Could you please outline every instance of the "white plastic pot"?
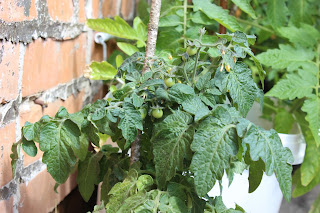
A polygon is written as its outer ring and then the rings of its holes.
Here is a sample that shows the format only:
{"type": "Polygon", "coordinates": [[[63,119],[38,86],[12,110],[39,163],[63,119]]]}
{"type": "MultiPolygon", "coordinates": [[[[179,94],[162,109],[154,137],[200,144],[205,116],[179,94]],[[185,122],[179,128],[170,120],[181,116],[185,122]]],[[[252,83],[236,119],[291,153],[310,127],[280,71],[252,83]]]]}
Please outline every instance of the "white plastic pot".
{"type": "MultiPolygon", "coordinates": [[[[235,204],[240,205],[247,213],[278,213],[279,211],[283,196],[279,186],[279,184],[274,174],[271,177],[264,174],[261,182],[258,188],[252,193],[248,193],[249,186],[248,177],[249,173],[246,169],[242,174],[243,175],[236,174],[230,187],[228,187],[228,179],[225,173],[222,179],[222,184],[223,188],[222,193],[223,203],[229,208],[235,208],[235,204]]],[[[303,135],[299,132],[299,128],[296,128],[297,134],[278,134],[284,146],[289,148],[292,152],[294,157],[294,161],[293,165],[301,164],[303,162],[306,146],[306,144],[303,135]]],[[[266,129],[270,129],[273,125],[271,123],[259,118],[261,114],[259,105],[256,102],[246,118],[254,123],[261,126],[266,129]]],[[[212,190],[207,194],[212,197],[220,195],[220,188],[218,183],[216,183],[212,190]]]]}

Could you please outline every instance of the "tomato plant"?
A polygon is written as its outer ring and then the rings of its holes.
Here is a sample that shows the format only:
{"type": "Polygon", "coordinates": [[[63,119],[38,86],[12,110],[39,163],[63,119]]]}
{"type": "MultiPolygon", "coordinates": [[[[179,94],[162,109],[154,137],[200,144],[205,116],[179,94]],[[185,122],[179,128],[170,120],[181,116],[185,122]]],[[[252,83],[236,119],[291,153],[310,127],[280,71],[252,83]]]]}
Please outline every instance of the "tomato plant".
{"type": "MultiPolygon", "coordinates": [[[[207,10],[211,8],[222,15],[224,24],[232,29],[233,33],[227,34],[208,35],[204,28],[199,29],[197,22],[205,21],[198,10],[193,11],[193,18],[189,23],[191,34],[188,40],[187,24],[180,31],[179,41],[184,41],[182,45],[172,42],[174,49],[168,52],[168,39],[173,36],[164,36],[175,31],[166,30],[160,31],[159,37],[166,37],[166,48],[160,38],[156,48],[164,47],[156,55],[151,57],[151,62],[144,64],[144,53],[137,51],[124,60],[116,59],[116,67],[106,62],[95,62],[91,64],[89,73],[91,78],[109,80],[112,91],[112,98],[98,100],[86,106],[79,112],[70,114],[62,106],[54,117],[45,116],[40,121],[33,123],[26,123],[22,130],[22,139],[13,146],[12,162],[13,166],[18,157],[19,145],[29,155],[33,156],[38,151],[35,142],[39,143],[39,149],[44,152],[42,160],[47,166],[47,170],[56,181],[58,185],[64,183],[74,169],[78,168],[77,181],[81,195],[87,202],[92,195],[95,185],[101,183],[101,198],[104,202],[101,207],[108,212],[226,212],[245,212],[239,205],[234,209],[226,209],[221,196],[209,197],[208,193],[217,182],[221,180],[225,171],[231,184],[234,174],[242,173],[245,168],[250,170],[249,183],[252,190],[259,186],[263,171],[268,175],[276,174],[285,199],[289,201],[291,197],[291,170],[292,155],[289,149],[283,147],[276,131],[272,130],[267,131],[247,120],[246,116],[255,101],[263,102],[263,92],[254,81],[251,70],[244,62],[247,56],[253,59],[262,85],[265,75],[261,65],[248,45],[255,43],[255,36],[242,33],[238,29],[239,25],[226,12],[207,0],[194,0],[194,5],[213,19],[219,19],[207,10]],[[131,146],[137,142],[141,142],[139,162],[131,164],[128,152],[131,146]],[[100,144],[100,134],[110,136],[115,146],[100,144]],[[88,150],[89,145],[96,146],[95,152],[88,150]],[[148,117],[146,109],[152,109],[148,117]],[[224,64],[228,64],[227,69],[223,69],[224,64]],[[145,64],[147,71],[142,71],[145,64]],[[257,167],[258,160],[262,167],[257,167]],[[115,86],[119,81],[122,85],[115,86]]],[[[142,48],[146,45],[146,29],[142,19],[136,18],[132,28],[117,16],[115,19],[89,20],[88,25],[101,31],[114,30],[113,33],[136,41],[137,47],[142,48]]],[[[163,13],[175,20],[174,15],[177,11],[163,8],[163,13]]],[[[186,11],[178,17],[178,25],[170,23],[175,27],[181,24],[180,18],[187,22],[186,11]]],[[[163,28],[168,27],[167,19],[160,19],[159,25],[163,28]]],[[[185,0],[184,11],[187,9],[185,0]]]]}

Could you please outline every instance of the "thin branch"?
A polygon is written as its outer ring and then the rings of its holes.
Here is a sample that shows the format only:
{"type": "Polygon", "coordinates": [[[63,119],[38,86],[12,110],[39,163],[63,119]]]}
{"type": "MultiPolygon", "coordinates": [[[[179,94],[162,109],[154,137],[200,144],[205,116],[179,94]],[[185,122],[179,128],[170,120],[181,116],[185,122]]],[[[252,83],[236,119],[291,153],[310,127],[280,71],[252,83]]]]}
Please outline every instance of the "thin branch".
{"type": "MultiPolygon", "coordinates": [[[[158,30],[158,26],[160,14],[161,4],[161,0],[152,0],[151,3],[150,14],[148,28],[148,33],[146,47],[144,65],[143,64],[142,74],[143,74],[149,70],[149,68],[148,64],[151,64],[151,59],[154,55],[155,53],[156,45],[158,30]]],[[[137,138],[136,139],[131,145],[131,152],[130,165],[131,165],[136,162],[139,161],[140,155],[140,151],[142,131],[138,130],[137,138]]]]}
{"type": "Polygon", "coordinates": [[[156,47],[157,36],[158,32],[158,27],[160,14],[161,4],[161,0],[152,0],[151,3],[150,14],[148,28],[147,44],[146,45],[145,58],[142,73],[143,75],[149,69],[148,65],[150,62],[150,58],[154,56],[156,47]]]}

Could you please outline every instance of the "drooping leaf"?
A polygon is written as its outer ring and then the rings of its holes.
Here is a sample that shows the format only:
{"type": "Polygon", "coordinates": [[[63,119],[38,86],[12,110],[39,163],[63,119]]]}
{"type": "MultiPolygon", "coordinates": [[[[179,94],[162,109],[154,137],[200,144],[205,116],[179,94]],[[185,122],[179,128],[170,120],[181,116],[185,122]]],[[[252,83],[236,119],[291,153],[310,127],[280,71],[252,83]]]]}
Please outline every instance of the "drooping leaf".
{"type": "Polygon", "coordinates": [[[196,122],[201,119],[205,116],[209,114],[210,112],[207,106],[201,101],[200,97],[195,95],[196,96],[189,96],[181,104],[184,110],[194,115],[195,115],[195,120],[196,122]]]}
{"type": "Polygon", "coordinates": [[[160,19],[159,22],[159,27],[170,27],[177,26],[183,24],[183,18],[177,15],[173,14],[171,15],[165,16],[160,19]]]}
{"type": "Polygon", "coordinates": [[[248,192],[251,193],[255,191],[257,189],[261,182],[263,176],[264,168],[265,167],[264,162],[260,159],[257,161],[250,161],[249,174],[248,181],[249,179],[249,188],[248,192]]]}
{"type": "Polygon", "coordinates": [[[126,102],[122,105],[124,110],[119,116],[121,119],[118,125],[118,128],[122,130],[122,134],[123,136],[127,141],[126,147],[127,146],[128,147],[136,138],[138,129],[143,130],[142,120],[140,112],[136,110],[133,104],[126,102]]]}
{"type": "Polygon", "coordinates": [[[274,27],[275,28],[283,26],[286,22],[286,17],[288,9],[287,10],[286,4],[286,0],[267,0],[267,17],[270,23],[270,25],[274,27]]]}
{"type": "Polygon", "coordinates": [[[102,19],[88,19],[87,21],[87,25],[94,30],[99,32],[103,32],[116,36],[116,37],[128,39],[135,40],[139,41],[145,45],[145,35],[140,33],[142,32],[141,31],[131,28],[131,27],[128,23],[118,16],[114,16],[114,20],[108,18],[102,19]]]}
{"type": "Polygon", "coordinates": [[[157,50],[161,50],[160,51],[166,50],[174,52],[176,51],[176,49],[180,47],[181,38],[183,34],[174,30],[169,30],[171,31],[160,31],[158,37],[156,46],[157,50]]]}
{"type": "Polygon", "coordinates": [[[302,195],[310,191],[316,186],[320,183],[320,176],[318,175],[316,175],[308,185],[304,186],[302,185],[301,180],[301,170],[300,168],[294,173],[293,178],[293,184],[295,187],[292,193],[292,197],[294,197],[294,198],[302,195]]]}
{"type": "Polygon", "coordinates": [[[73,148],[79,147],[79,141],[80,131],[77,125],[68,119],[63,122],[58,124],[52,123],[48,123],[41,129],[40,136],[40,150],[44,152],[42,161],[47,165],[47,170],[56,181],[56,182],[61,184],[66,181],[73,167],[76,163],[76,158],[73,152],[73,148]]]}
{"type": "Polygon", "coordinates": [[[20,141],[13,144],[11,148],[11,152],[10,156],[11,160],[12,174],[15,174],[16,166],[18,160],[20,155],[21,141],[20,139],[20,141]]]}
{"type": "Polygon", "coordinates": [[[251,71],[245,64],[241,63],[237,63],[233,69],[229,73],[225,72],[221,72],[217,70],[215,77],[217,85],[221,91],[225,92],[229,91],[230,95],[234,102],[238,104],[240,113],[245,116],[246,116],[248,112],[251,108],[255,99],[257,92],[258,88],[252,78],[251,71]]]}
{"type": "Polygon", "coordinates": [[[117,69],[112,66],[112,65],[105,61],[101,62],[92,62],[89,67],[90,74],[89,78],[95,80],[110,80],[114,78],[117,73],[117,69]]]}
{"type": "Polygon", "coordinates": [[[229,15],[228,10],[225,10],[219,6],[216,5],[210,2],[212,1],[209,0],[193,0],[194,8],[195,11],[200,10],[205,13],[208,17],[215,20],[233,32],[233,31],[240,30],[241,30],[241,26],[239,24],[236,20],[234,16],[229,15]]]}
{"type": "Polygon", "coordinates": [[[301,110],[307,113],[306,119],[309,123],[309,126],[313,136],[317,144],[317,148],[320,144],[320,97],[315,95],[314,95],[309,99],[307,99],[304,103],[301,110]]]}
{"type": "Polygon", "coordinates": [[[124,200],[123,203],[117,212],[122,213],[131,212],[135,209],[141,205],[146,201],[148,197],[146,193],[142,192],[138,192],[138,193],[131,196],[124,200]]]}
{"type": "Polygon", "coordinates": [[[236,126],[232,124],[226,125],[222,124],[219,120],[211,116],[204,119],[200,124],[194,136],[191,148],[195,153],[193,156],[192,162],[190,168],[194,175],[195,188],[199,196],[203,196],[212,189],[216,181],[217,180],[221,180],[225,169],[230,168],[230,157],[237,155],[237,146],[235,142],[235,135],[232,129],[236,126]]]}
{"type": "Polygon", "coordinates": [[[187,85],[178,83],[174,85],[169,89],[168,93],[170,100],[174,101],[180,104],[189,96],[193,96],[195,94],[193,88],[187,85]]]}
{"type": "Polygon", "coordinates": [[[151,140],[154,147],[153,152],[154,156],[154,160],[158,184],[162,188],[167,180],[168,181],[176,174],[176,170],[182,169],[183,160],[187,151],[190,150],[190,146],[194,132],[193,127],[189,125],[192,121],[192,116],[184,112],[178,111],[168,116],[161,122],[154,127],[154,132],[151,140]]]}
{"type": "Polygon", "coordinates": [[[106,206],[106,212],[111,213],[116,213],[119,209],[125,200],[126,199],[132,195],[136,189],[136,182],[138,177],[138,173],[135,169],[131,169],[128,174],[126,178],[123,182],[119,182],[114,185],[110,191],[109,194],[110,195],[109,202],[106,206]]]}
{"type": "Polygon", "coordinates": [[[276,97],[282,99],[287,99],[292,100],[296,98],[301,98],[310,96],[312,93],[313,88],[316,83],[317,80],[315,76],[311,73],[307,72],[303,72],[301,75],[295,74],[288,74],[285,79],[281,79],[266,95],[267,96],[271,96],[276,97]]]}
{"type": "MultiPolygon", "coordinates": [[[[276,131],[273,130],[267,131],[259,127],[247,122],[244,118],[239,123],[245,123],[244,127],[247,126],[247,130],[243,138],[242,145],[245,152],[247,149],[246,144],[250,145],[250,156],[253,161],[258,161],[260,157],[265,164],[265,171],[267,175],[271,176],[274,172],[279,182],[279,184],[282,192],[286,200],[290,202],[291,194],[291,182],[292,184],[291,175],[292,167],[289,163],[293,163],[293,157],[291,152],[288,148],[284,148],[278,135],[276,131]]],[[[243,133],[237,129],[238,135],[242,135],[243,133]]]]}
{"type": "Polygon", "coordinates": [[[99,141],[100,143],[100,138],[98,134],[99,130],[98,129],[91,121],[85,120],[84,120],[81,126],[81,131],[86,134],[90,142],[91,142],[97,146],[98,147],[100,146],[99,141]]]}
{"type": "Polygon", "coordinates": [[[292,128],[293,124],[295,120],[292,114],[293,113],[290,113],[286,110],[282,108],[280,108],[278,112],[276,114],[274,118],[274,128],[278,133],[282,133],[289,134],[289,133],[292,128]]]}
{"type": "Polygon", "coordinates": [[[252,16],[250,17],[254,19],[258,18],[256,17],[254,9],[252,8],[250,4],[250,0],[232,0],[233,3],[238,6],[241,10],[245,12],[249,15],[252,16]]]}
{"type": "Polygon", "coordinates": [[[144,100],[135,93],[133,93],[132,97],[133,101],[133,105],[138,108],[138,107],[142,106],[142,105],[144,101],[144,100]]]}
{"type": "Polygon", "coordinates": [[[23,134],[26,140],[31,141],[35,139],[36,137],[36,135],[39,130],[38,126],[35,122],[35,124],[29,123],[31,122],[26,122],[24,126],[23,127],[22,132],[23,130],[23,134]]]}
{"type": "Polygon", "coordinates": [[[198,12],[191,13],[191,19],[194,23],[206,25],[211,25],[213,23],[212,19],[209,18],[206,14],[201,11],[196,11],[198,12]]]}
{"type": "Polygon", "coordinates": [[[100,171],[99,170],[99,161],[102,157],[104,155],[100,152],[95,154],[92,154],[89,152],[86,157],[85,161],[80,161],[78,167],[78,172],[77,181],[80,193],[83,198],[86,202],[88,202],[94,190],[95,182],[96,184],[97,180],[100,171]]]}
{"type": "Polygon", "coordinates": [[[120,54],[116,56],[116,65],[117,69],[120,67],[124,60],[122,56],[120,54]]]}
{"type": "Polygon", "coordinates": [[[25,139],[27,138],[23,137],[22,140],[22,148],[26,154],[27,154],[32,157],[35,157],[37,154],[37,148],[34,142],[35,141],[29,141],[25,139]]]}
{"type": "Polygon", "coordinates": [[[312,26],[304,24],[303,25],[302,23],[300,28],[294,27],[296,26],[283,27],[278,30],[283,37],[288,38],[290,42],[298,46],[299,45],[306,47],[312,47],[317,44],[317,42],[320,38],[320,34],[318,30],[312,26]]]}
{"type": "Polygon", "coordinates": [[[304,158],[303,163],[302,163],[300,168],[301,174],[301,179],[300,181],[302,186],[306,186],[311,183],[311,182],[317,175],[320,169],[320,146],[318,147],[309,127],[309,123],[306,120],[305,114],[301,112],[297,111],[295,111],[294,115],[301,128],[302,133],[305,140],[307,144],[304,158]]]}
{"type": "Polygon", "coordinates": [[[278,49],[270,49],[256,56],[259,61],[263,64],[269,66],[271,66],[276,69],[283,69],[288,68],[286,69],[291,70],[290,67],[296,67],[303,63],[310,61],[314,58],[314,54],[312,50],[310,49],[303,48],[299,47],[293,47],[289,45],[286,45],[280,44],[278,49]]]}
{"type": "MultiPolygon", "coordinates": [[[[133,23],[133,27],[136,31],[139,36],[140,36],[142,40],[146,41],[147,37],[148,30],[147,27],[140,18],[140,17],[136,16],[138,17],[135,17],[133,23]]],[[[144,47],[145,45],[145,43],[139,40],[137,42],[137,47],[144,47]]]]}
{"type": "Polygon", "coordinates": [[[298,26],[302,23],[306,23],[311,24],[312,22],[312,13],[310,12],[311,8],[310,9],[311,3],[306,0],[297,0],[295,1],[288,1],[288,6],[289,12],[291,15],[290,21],[296,25],[297,26],[298,26]]]}
{"type": "Polygon", "coordinates": [[[117,42],[117,46],[125,53],[130,56],[136,52],[139,52],[139,49],[133,45],[125,42],[117,42]]]}

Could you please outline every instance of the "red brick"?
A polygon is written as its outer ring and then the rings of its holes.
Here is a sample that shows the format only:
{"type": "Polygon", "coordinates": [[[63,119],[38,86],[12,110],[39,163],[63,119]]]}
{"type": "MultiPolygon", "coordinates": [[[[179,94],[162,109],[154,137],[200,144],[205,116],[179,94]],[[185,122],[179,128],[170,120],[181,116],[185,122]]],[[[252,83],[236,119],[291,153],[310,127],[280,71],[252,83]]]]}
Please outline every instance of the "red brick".
{"type": "Polygon", "coordinates": [[[86,21],[85,6],[85,0],[79,0],[79,21],[80,23],[84,23],[86,21]]]}
{"type": "Polygon", "coordinates": [[[104,0],[102,7],[102,13],[103,17],[113,17],[117,15],[119,15],[120,9],[119,4],[121,0],[104,0]]]}
{"type": "Polygon", "coordinates": [[[99,0],[92,0],[92,18],[98,18],[99,16],[99,0]]]}
{"type": "Polygon", "coordinates": [[[15,129],[16,125],[14,121],[13,123],[8,124],[0,129],[0,187],[8,183],[12,178],[11,159],[10,160],[11,148],[12,145],[15,141],[15,129]]]}
{"type": "Polygon", "coordinates": [[[0,1],[0,19],[11,22],[29,20],[36,19],[37,15],[37,11],[35,5],[35,1],[37,0],[31,0],[30,5],[26,3],[24,3],[28,1],[7,0],[3,1],[0,1]]]}
{"type": "Polygon", "coordinates": [[[26,185],[24,184],[20,184],[20,192],[21,196],[19,208],[19,213],[42,212],[51,212],[57,204],[59,204],[76,186],[76,174],[71,175],[68,180],[64,184],[60,185],[57,190],[59,192],[57,193],[54,192],[55,181],[46,170],[39,174],[26,185]]]}
{"type": "Polygon", "coordinates": [[[47,0],[48,5],[48,9],[50,17],[55,21],[62,21],[66,22],[70,21],[73,15],[73,1],[71,0],[58,0],[60,1],[54,0],[47,0]]]}
{"type": "Polygon", "coordinates": [[[13,44],[10,42],[1,41],[0,44],[0,92],[1,90],[0,97],[0,103],[8,101],[16,98],[18,94],[18,87],[19,65],[19,44],[13,44]]]}
{"type": "Polygon", "coordinates": [[[7,200],[0,200],[0,209],[2,213],[12,213],[13,211],[13,197],[12,197],[7,200]]]}
{"type": "Polygon", "coordinates": [[[34,94],[38,92],[46,90],[55,86],[61,83],[65,83],[71,81],[72,79],[80,77],[83,73],[85,65],[86,47],[86,34],[82,34],[74,40],[60,41],[55,41],[51,39],[43,40],[39,39],[28,45],[25,55],[24,62],[24,66],[22,90],[22,95],[26,96],[34,94]]]}
{"type": "MultiPolygon", "coordinates": [[[[30,104],[30,108],[29,109],[25,109],[21,108],[20,111],[20,125],[22,126],[24,125],[26,121],[28,121],[32,123],[39,121],[40,118],[44,115],[48,115],[52,117],[56,114],[60,107],[61,106],[62,106],[66,107],[69,113],[73,113],[81,110],[83,101],[83,96],[84,92],[82,92],[75,96],[71,95],[66,101],[58,100],[54,102],[50,103],[48,103],[48,107],[43,110],[41,106],[36,104],[30,104]]],[[[42,157],[43,153],[38,148],[38,152],[35,157],[31,157],[25,154],[24,161],[24,165],[26,166],[34,162],[42,157]]],[[[36,143],[37,148],[38,147],[38,143],[36,143]]]]}
{"type": "Polygon", "coordinates": [[[135,2],[132,0],[122,0],[121,5],[121,15],[123,19],[128,20],[133,18],[134,14],[134,6],[135,2]]]}

